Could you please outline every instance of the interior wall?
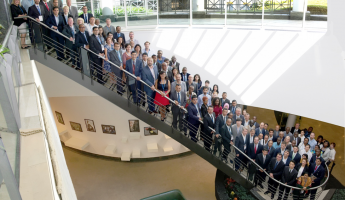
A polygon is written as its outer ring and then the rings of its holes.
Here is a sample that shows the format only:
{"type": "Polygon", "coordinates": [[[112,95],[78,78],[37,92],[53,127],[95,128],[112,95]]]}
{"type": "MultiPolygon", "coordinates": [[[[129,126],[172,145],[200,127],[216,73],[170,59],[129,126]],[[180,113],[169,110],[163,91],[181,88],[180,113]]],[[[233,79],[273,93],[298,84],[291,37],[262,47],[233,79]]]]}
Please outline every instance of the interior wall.
{"type": "Polygon", "coordinates": [[[140,132],[129,132],[129,120],[136,120],[135,116],[131,115],[117,106],[106,100],[101,97],[89,97],[51,97],[49,100],[53,112],[57,111],[61,113],[63,117],[65,125],[58,122],[55,115],[55,121],[59,132],[66,130],[68,131],[68,135],[80,139],[87,140],[90,144],[84,151],[96,154],[114,157],[121,157],[122,152],[133,152],[133,150],[140,150],[140,158],[160,157],[182,153],[188,151],[185,147],[171,138],[167,139],[164,133],[158,131],[158,135],[144,136],[144,127],[151,127],[142,121],[139,121],[140,132]],[[102,132],[101,125],[114,125],[116,130],[116,135],[112,134],[106,134],[102,132]],[[96,132],[91,132],[87,131],[84,119],[90,119],[94,121],[96,132]],[[116,152],[112,155],[106,154],[104,151],[108,145],[116,145],[116,152]],[[148,152],[147,147],[148,143],[157,143],[158,147],[158,152],[148,152]],[[70,121],[80,123],[82,128],[82,132],[72,130],[70,123],[70,121]],[[167,152],[162,151],[167,147],[172,147],[173,151],[167,152]],[[126,143],[121,142],[123,137],[127,137],[128,139],[126,143]],[[141,137],[138,139],[134,139],[137,134],[141,137]]]}

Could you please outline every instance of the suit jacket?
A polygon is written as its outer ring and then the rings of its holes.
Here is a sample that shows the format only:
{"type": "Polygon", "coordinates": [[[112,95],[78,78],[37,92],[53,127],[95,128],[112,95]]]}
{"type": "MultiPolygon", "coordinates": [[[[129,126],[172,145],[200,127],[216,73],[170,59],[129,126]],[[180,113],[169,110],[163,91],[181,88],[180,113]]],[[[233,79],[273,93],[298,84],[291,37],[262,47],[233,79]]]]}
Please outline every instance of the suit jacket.
{"type": "Polygon", "coordinates": [[[75,36],[75,45],[79,50],[79,48],[89,44],[90,38],[89,33],[86,31],[84,32],[86,37],[86,40],[83,34],[79,31],[78,31],[75,36]]]}
{"type": "Polygon", "coordinates": [[[254,124],[255,128],[259,128],[260,124],[258,122],[254,122],[254,124]]]}
{"type": "MultiPolygon", "coordinates": [[[[233,115],[232,121],[234,125],[235,123],[236,125],[236,115],[233,115]]],[[[240,115],[240,117],[242,121],[241,125],[244,125],[244,116],[242,115],[240,115]]]]}
{"type": "Polygon", "coordinates": [[[229,109],[231,113],[232,112],[234,116],[235,114],[236,108],[240,106],[236,105],[236,107],[232,106],[232,104],[228,104],[230,105],[229,109]],[[233,109],[234,107],[234,111],[233,113],[233,109]]]}
{"type": "MultiPolygon", "coordinates": [[[[138,77],[142,78],[142,69],[143,69],[141,60],[140,59],[136,59],[135,62],[136,63],[135,66],[135,74],[134,74],[137,78],[138,77]]],[[[132,64],[133,60],[131,59],[130,59],[126,61],[126,71],[131,72],[129,73],[133,74],[133,70],[132,64]]]]}
{"type": "Polygon", "coordinates": [[[188,72],[186,75],[185,80],[182,72],[181,74],[180,72],[181,76],[181,80],[186,82],[187,80],[188,82],[188,78],[190,74],[188,72]]]}
{"type": "Polygon", "coordinates": [[[53,8],[52,4],[49,3],[51,2],[47,2],[47,7],[48,5],[49,11],[45,5],[45,3],[41,0],[39,4],[43,6],[44,8],[44,21],[46,21],[49,16],[53,14],[53,8]]]}
{"type": "MultiPolygon", "coordinates": [[[[304,168],[302,173],[301,176],[305,173],[309,173],[309,168],[307,164],[304,168]]],[[[296,171],[298,172],[302,165],[303,164],[298,162],[295,167],[296,171]]]]}
{"type": "Polygon", "coordinates": [[[210,127],[211,128],[215,129],[215,121],[216,119],[214,113],[212,113],[213,118],[213,122],[212,119],[209,114],[206,114],[203,120],[204,124],[204,133],[212,139],[212,135],[211,131],[210,127]]]}
{"type": "Polygon", "coordinates": [[[30,6],[28,10],[28,16],[29,16],[36,19],[37,17],[38,19],[40,15],[42,15],[43,17],[43,22],[45,22],[44,16],[47,15],[45,13],[46,8],[45,8],[44,4],[39,4],[40,9],[41,13],[41,14],[39,12],[37,9],[35,4],[31,6],[30,6]]]}
{"type": "Polygon", "coordinates": [[[254,143],[254,140],[255,134],[252,138],[252,143],[250,143],[250,138],[251,140],[250,136],[251,137],[249,132],[246,136],[246,144],[249,149],[249,146],[254,143]]]}
{"type": "MultiPolygon", "coordinates": [[[[221,103],[221,105],[224,108],[224,104],[227,103],[229,104],[229,106],[232,104],[231,104],[229,99],[225,99],[224,101],[223,98],[220,98],[220,103],[221,103]]],[[[230,108],[230,107],[229,107],[230,108]]]]}
{"type": "Polygon", "coordinates": [[[272,173],[275,179],[277,179],[279,181],[281,178],[285,165],[281,160],[279,163],[275,168],[276,162],[276,158],[272,158],[268,166],[267,172],[270,173],[272,173]]]}
{"type": "MultiPolygon", "coordinates": [[[[178,62],[176,62],[175,66],[178,70],[179,74],[180,72],[180,67],[179,69],[180,63],[178,62]]],[[[169,66],[172,66],[172,61],[169,61],[169,66]]]]}
{"type": "Polygon", "coordinates": [[[94,14],[88,13],[86,14],[88,14],[87,21],[88,22],[85,22],[84,16],[84,12],[83,14],[79,15],[79,19],[80,18],[84,19],[84,22],[87,23],[89,23],[89,19],[94,16],[92,15],[94,14]]]}
{"type": "Polygon", "coordinates": [[[202,104],[201,108],[200,109],[200,113],[202,118],[204,118],[204,117],[208,112],[207,111],[208,107],[206,106],[204,105],[206,104],[202,104]]]}
{"type": "Polygon", "coordinates": [[[321,180],[324,178],[325,174],[325,170],[323,166],[321,165],[318,167],[316,171],[315,170],[316,164],[314,163],[312,163],[309,168],[309,176],[313,175],[317,178],[314,181],[315,186],[320,185],[321,180]]]}
{"type": "Polygon", "coordinates": [[[78,15],[78,11],[77,7],[73,6],[71,6],[69,10],[69,14],[73,17],[74,23],[75,25],[77,23],[78,15]]]}
{"type": "MultiPolygon", "coordinates": [[[[219,134],[220,134],[220,129],[221,129],[224,124],[225,126],[226,121],[224,121],[223,116],[221,113],[216,119],[216,133],[219,134]]],[[[225,120],[227,120],[227,118],[229,117],[225,116],[225,120]]]]}
{"type": "MultiPolygon", "coordinates": [[[[185,107],[187,101],[186,94],[185,92],[180,91],[180,105],[184,107],[185,107]]],[[[174,113],[178,113],[181,109],[177,106],[175,105],[177,104],[172,104],[172,112],[174,113]]],[[[178,98],[176,90],[175,92],[171,93],[170,94],[170,99],[178,101],[178,98]]]]}
{"type": "MultiPolygon", "coordinates": [[[[125,39],[125,35],[122,33],[121,32],[119,37],[117,33],[117,32],[113,34],[114,40],[115,38],[117,42],[118,40],[118,38],[121,37],[123,38],[123,41],[127,41],[125,39]]],[[[159,69],[158,73],[160,71],[159,69]]],[[[116,30],[116,27],[115,28],[116,30]]]]}
{"type": "MultiPolygon", "coordinates": [[[[313,163],[315,163],[316,159],[316,154],[313,154],[311,159],[310,160],[310,164],[313,163]]],[[[321,155],[320,157],[321,161],[321,165],[325,168],[325,161],[322,157],[321,155]]]]}
{"type": "Polygon", "coordinates": [[[264,169],[267,169],[268,165],[269,164],[271,159],[270,155],[267,154],[266,156],[265,163],[263,160],[263,155],[264,154],[260,153],[256,155],[255,161],[258,165],[264,169]]]}
{"type": "MultiPolygon", "coordinates": [[[[115,50],[108,52],[108,58],[110,61],[118,66],[122,66],[122,64],[120,60],[121,59],[123,58],[120,58],[119,57],[115,50]]],[[[119,75],[120,69],[114,66],[115,65],[110,65],[111,67],[111,71],[118,75],[119,75]]],[[[121,48],[120,50],[119,48],[119,51],[120,57],[123,55],[121,48]]]]}
{"type": "Polygon", "coordinates": [[[231,125],[230,127],[230,131],[229,133],[229,129],[228,129],[226,124],[222,126],[221,125],[220,131],[220,135],[221,135],[223,140],[222,140],[224,148],[226,148],[229,152],[230,150],[230,141],[233,141],[233,135],[231,131],[231,125]]]}
{"type": "MultiPolygon", "coordinates": [[[[246,143],[247,142],[243,140],[243,138],[242,133],[236,136],[235,145],[238,149],[244,153],[245,151],[244,147],[246,143]]],[[[241,158],[242,157],[244,156],[236,149],[235,152],[236,150],[236,154],[239,154],[241,158]]]]}
{"type": "Polygon", "coordinates": [[[198,111],[196,107],[197,105],[192,104],[194,103],[190,103],[187,108],[188,114],[188,122],[194,125],[198,126],[200,122],[199,121],[199,120],[198,113],[200,117],[201,115],[198,111]]]}
{"type": "Polygon", "coordinates": [[[95,35],[92,35],[90,36],[90,40],[89,40],[89,47],[91,51],[93,51],[95,54],[93,54],[91,53],[91,54],[89,54],[92,60],[101,59],[97,56],[99,53],[103,53],[102,47],[95,35]],[[97,55],[94,55],[97,54],[97,55]]]}
{"type": "MultiPolygon", "coordinates": [[[[289,164],[291,160],[292,159],[288,156],[287,160],[286,161],[285,166],[289,166],[289,164]]],[[[282,162],[283,160],[284,156],[283,158],[282,156],[282,162]]]]}
{"type": "MultiPolygon", "coordinates": [[[[301,138],[297,136],[297,139],[296,146],[300,146],[299,145],[301,141],[301,138]]],[[[296,137],[292,136],[291,141],[295,140],[295,138],[296,137]]]]}
{"type": "MultiPolygon", "coordinates": [[[[277,148],[276,150],[275,148],[274,157],[276,157],[278,153],[282,153],[283,156],[285,154],[281,152],[281,148],[277,148]]],[[[286,150],[287,150],[285,147],[284,153],[285,151],[286,150]]]]}
{"type": "MultiPolygon", "coordinates": [[[[62,16],[60,15],[58,15],[59,21],[57,25],[56,22],[55,17],[54,15],[50,15],[47,19],[45,23],[46,23],[47,26],[51,28],[52,26],[56,26],[58,28],[57,30],[61,33],[62,33],[64,25],[62,16]]],[[[61,37],[61,36],[53,31],[50,31],[51,37],[61,37]]]]}
{"type": "MultiPolygon", "coordinates": [[[[292,134],[294,133],[295,129],[295,127],[292,127],[290,131],[292,134]]],[[[302,129],[298,129],[297,131],[300,135],[301,130],[302,129]]]]}
{"type": "Polygon", "coordinates": [[[194,91],[192,92],[197,93],[197,83],[196,82],[192,82],[192,84],[188,84],[190,83],[187,81],[185,82],[186,86],[186,89],[188,92],[190,85],[194,86],[194,91]]]}
{"type": "MultiPolygon", "coordinates": [[[[181,81],[180,86],[181,84],[181,92],[182,92],[186,93],[188,90],[187,91],[185,82],[181,81]]],[[[175,88],[177,83],[175,80],[175,82],[171,82],[171,91],[170,89],[171,93],[175,92],[175,88]]]]}
{"type": "Polygon", "coordinates": [[[271,149],[270,150],[267,144],[266,146],[265,144],[264,149],[265,147],[268,151],[269,150],[268,154],[268,156],[269,154],[272,159],[274,157],[275,149],[272,145],[271,149]]]}
{"type": "MultiPolygon", "coordinates": [[[[154,85],[155,85],[155,79],[158,79],[158,72],[156,68],[154,66],[153,68],[155,77],[153,77],[150,69],[148,66],[144,66],[142,70],[142,80],[146,83],[151,86],[154,85]]],[[[150,88],[145,85],[144,86],[144,90],[146,93],[147,95],[151,90],[152,92],[151,88],[150,88]]]]}
{"type": "Polygon", "coordinates": [[[262,145],[258,143],[256,152],[255,154],[254,143],[253,143],[248,146],[247,155],[252,159],[256,159],[256,156],[260,153],[262,153],[263,146],[262,145]]]}
{"type": "MultiPolygon", "coordinates": [[[[67,25],[68,23],[68,21],[66,21],[66,19],[64,15],[64,13],[59,14],[62,16],[64,25],[67,25]]],[[[68,13],[67,20],[68,20],[68,18],[72,17],[73,19],[73,16],[69,14],[68,13]]]]}
{"type": "MultiPolygon", "coordinates": [[[[296,164],[300,162],[301,158],[301,155],[297,152],[293,160],[294,160],[296,164]]],[[[292,159],[293,151],[290,151],[289,157],[292,159]]]]}
{"type": "MultiPolygon", "coordinates": [[[[65,25],[63,29],[62,34],[63,34],[68,37],[71,38],[69,37],[75,38],[76,34],[76,33],[78,29],[76,25],[72,25],[74,26],[74,34],[73,36],[72,29],[69,25],[65,25]]],[[[66,47],[72,50],[75,45],[74,46],[73,42],[67,39],[65,39],[65,43],[66,47]]]]}
{"type": "Polygon", "coordinates": [[[282,177],[281,182],[291,186],[295,186],[296,182],[297,182],[296,178],[298,173],[296,169],[292,169],[291,174],[289,170],[290,170],[289,166],[285,166],[284,170],[282,174],[282,177]]]}
{"type": "MultiPolygon", "coordinates": [[[[258,136],[260,132],[260,128],[256,128],[255,131],[255,135],[258,136]]],[[[265,129],[261,129],[263,130],[261,131],[263,135],[264,137],[266,133],[265,130],[265,129]]]]}
{"type": "Polygon", "coordinates": [[[236,140],[238,135],[241,135],[243,130],[243,126],[241,125],[239,129],[239,132],[237,132],[237,125],[235,124],[233,125],[232,126],[232,132],[235,142],[236,140]]]}
{"type": "MultiPolygon", "coordinates": [[[[62,0],[58,0],[58,5],[59,9],[62,9],[63,5],[63,4],[62,0]]],[[[49,3],[49,5],[50,3],[53,8],[53,0],[50,0],[49,3]]]]}

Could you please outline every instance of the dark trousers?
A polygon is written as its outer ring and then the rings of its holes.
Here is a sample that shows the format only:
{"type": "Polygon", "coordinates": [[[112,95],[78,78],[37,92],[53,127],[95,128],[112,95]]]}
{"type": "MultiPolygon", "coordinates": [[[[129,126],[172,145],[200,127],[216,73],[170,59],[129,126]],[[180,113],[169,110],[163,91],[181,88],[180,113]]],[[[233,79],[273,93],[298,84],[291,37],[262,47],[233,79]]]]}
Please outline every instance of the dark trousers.
{"type": "Polygon", "coordinates": [[[266,174],[265,173],[258,170],[257,171],[254,181],[255,179],[255,184],[257,185],[261,185],[264,180],[265,182],[266,174]]]}
{"type": "Polygon", "coordinates": [[[189,135],[191,136],[191,140],[195,142],[196,144],[198,140],[197,137],[197,133],[199,125],[199,123],[195,124],[188,123],[189,135]]]}
{"type": "Polygon", "coordinates": [[[240,170],[238,169],[242,166],[244,166],[241,160],[242,160],[244,156],[242,156],[239,152],[239,154],[238,158],[236,155],[235,162],[235,170],[240,170]]]}
{"type": "Polygon", "coordinates": [[[140,98],[143,98],[144,94],[141,89],[141,83],[139,82],[137,82],[135,83],[131,85],[130,84],[130,89],[132,93],[133,101],[135,103],[140,103],[140,98]]]}
{"type": "Polygon", "coordinates": [[[96,76],[97,80],[97,82],[103,85],[104,85],[104,82],[102,78],[103,77],[102,68],[102,59],[97,57],[95,58],[96,57],[91,57],[92,62],[90,62],[90,66],[92,67],[91,74],[92,72],[91,77],[96,76]]]}
{"type": "Polygon", "coordinates": [[[67,58],[70,58],[72,62],[73,65],[75,65],[75,58],[77,55],[76,50],[77,50],[75,46],[73,44],[72,48],[66,46],[66,54],[67,58]]]}
{"type": "MultiPolygon", "coordinates": [[[[278,188],[278,183],[273,180],[274,179],[269,178],[268,185],[268,191],[272,193],[270,194],[274,196],[276,192],[277,186],[278,188]]],[[[277,179],[276,177],[274,177],[275,179],[279,180],[281,179],[277,179]]]]}
{"type": "Polygon", "coordinates": [[[210,148],[213,140],[212,139],[212,135],[210,135],[204,132],[201,133],[202,138],[204,141],[204,146],[207,151],[210,151],[210,148]]]}
{"type": "Polygon", "coordinates": [[[55,49],[57,56],[57,58],[63,59],[64,57],[64,52],[63,54],[64,48],[64,38],[58,35],[55,34],[52,36],[51,37],[54,42],[53,41],[53,46],[55,49]]]}
{"type": "Polygon", "coordinates": [[[115,67],[114,72],[116,78],[117,92],[122,93],[124,92],[124,86],[125,86],[122,82],[122,76],[123,72],[119,69],[115,67]]]}
{"type": "Polygon", "coordinates": [[[155,107],[154,100],[156,92],[151,90],[152,89],[150,89],[146,91],[147,100],[148,104],[148,107],[149,111],[153,112],[155,109],[155,107]]]}
{"type": "Polygon", "coordinates": [[[215,139],[215,144],[213,152],[213,154],[216,154],[218,149],[219,152],[219,156],[221,153],[221,144],[218,138],[216,136],[215,139]]]}
{"type": "MultiPolygon", "coordinates": [[[[310,200],[314,200],[316,195],[317,189],[313,189],[315,190],[310,190],[310,200]]],[[[312,183],[311,187],[314,188],[312,187],[316,187],[320,185],[320,183],[312,183]]]]}
{"type": "Polygon", "coordinates": [[[183,123],[182,123],[184,112],[180,109],[175,107],[177,106],[173,105],[172,112],[173,116],[173,120],[172,124],[173,128],[177,129],[177,121],[179,124],[179,130],[181,130],[182,132],[183,128],[183,123]],[[179,120],[177,119],[178,117],[179,119],[179,120]]]}
{"type": "Polygon", "coordinates": [[[224,144],[223,142],[224,149],[222,155],[223,158],[226,159],[227,159],[228,155],[231,151],[229,144],[224,144]]]}
{"type": "Polygon", "coordinates": [[[290,188],[286,187],[282,185],[280,185],[279,189],[279,193],[278,200],[281,200],[283,195],[284,194],[284,195],[283,199],[286,200],[288,197],[289,191],[290,193],[290,188]],[[285,191],[285,195],[284,192],[284,190],[285,191]]]}

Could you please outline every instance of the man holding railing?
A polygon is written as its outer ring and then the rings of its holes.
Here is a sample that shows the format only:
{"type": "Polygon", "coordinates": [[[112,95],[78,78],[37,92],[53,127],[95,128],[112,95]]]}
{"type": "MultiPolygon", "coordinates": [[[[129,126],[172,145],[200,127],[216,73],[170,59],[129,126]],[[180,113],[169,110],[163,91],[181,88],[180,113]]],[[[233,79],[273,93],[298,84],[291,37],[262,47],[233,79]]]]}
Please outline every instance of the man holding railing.
{"type": "MultiPolygon", "coordinates": [[[[63,18],[60,14],[59,16],[59,8],[57,7],[53,7],[53,15],[50,15],[47,20],[46,23],[47,26],[55,30],[56,31],[50,31],[50,37],[51,35],[50,42],[48,38],[49,43],[53,43],[53,45],[55,49],[57,55],[57,59],[61,61],[64,57],[63,51],[64,47],[64,38],[56,32],[62,32],[64,24],[63,22],[63,18]]],[[[54,0],[56,1],[58,0],[54,0]]]]}

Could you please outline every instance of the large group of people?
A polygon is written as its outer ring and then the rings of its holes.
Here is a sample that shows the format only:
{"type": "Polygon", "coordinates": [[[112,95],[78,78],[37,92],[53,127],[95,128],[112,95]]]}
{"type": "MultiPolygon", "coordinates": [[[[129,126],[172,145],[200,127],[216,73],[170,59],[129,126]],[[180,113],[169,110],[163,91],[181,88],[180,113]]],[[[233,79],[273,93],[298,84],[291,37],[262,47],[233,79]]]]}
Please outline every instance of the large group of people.
{"type": "MultiPolygon", "coordinates": [[[[13,0],[11,7],[14,23],[18,28],[25,29],[27,19],[14,19],[19,16],[29,16],[66,36],[69,40],[62,37],[54,31],[42,30],[56,45],[52,47],[56,49],[57,56],[59,60],[70,58],[74,67],[79,70],[83,67],[76,57],[79,48],[83,47],[95,53],[90,55],[90,62],[93,66],[93,73],[100,84],[104,84],[103,75],[108,74],[112,89],[117,88],[118,94],[122,95],[124,91],[124,84],[127,83],[128,89],[132,96],[133,102],[142,105],[148,104],[147,112],[151,114],[159,113],[162,121],[166,120],[166,116],[171,105],[173,119],[172,126],[190,137],[193,142],[203,141],[204,148],[214,154],[218,152],[224,162],[228,162],[229,153],[233,153],[235,157],[235,169],[239,172],[247,168],[249,173],[258,172],[254,182],[261,188],[266,175],[263,170],[269,174],[269,187],[265,194],[271,193],[272,200],[279,184],[270,178],[272,178],[291,186],[303,187],[302,196],[309,195],[308,188],[318,186],[325,175],[325,167],[335,159],[335,143],[331,143],[321,136],[316,139],[312,126],[307,129],[301,129],[298,123],[292,128],[286,127],[283,131],[279,125],[269,129],[267,123],[257,121],[256,115],[252,117],[238,105],[236,100],[229,100],[226,92],[220,93],[219,86],[215,84],[211,89],[209,80],[202,82],[200,74],[191,75],[186,67],[182,68],[175,55],[170,59],[164,56],[162,50],[156,51],[150,48],[150,41],[145,41],[142,48],[139,41],[135,37],[134,32],[129,32],[127,41],[119,26],[115,27],[111,25],[111,19],[106,19],[106,25],[101,26],[84,5],[82,14],[78,16],[76,7],[71,6],[71,0],[66,1],[67,5],[63,7],[61,0],[52,0],[48,2],[44,0],[34,0],[31,5],[27,3],[22,6],[19,0],[13,0]],[[262,168],[257,168],[253,163],[254,162],[262,168]],[[147,101],[142,97],[146,96],[147,101]],[[140,80],[147,84],[142,84],[140,80]],[[169,97],[172,101],[165,97],[169,97]]],[[[290,191],[288,187],[280,185],[278,199],[286,198],[290,191]]],[[[314,199],[316,190],[312,190],[309,198],[314,199]]],[[[28,47],[22,39],[22,49],[28,47]]],[[[24,38],[26,32],[21,30],[20,32],[24,38]]],[[[31,31],[37,31],[34,26],[31,31]]]]}

